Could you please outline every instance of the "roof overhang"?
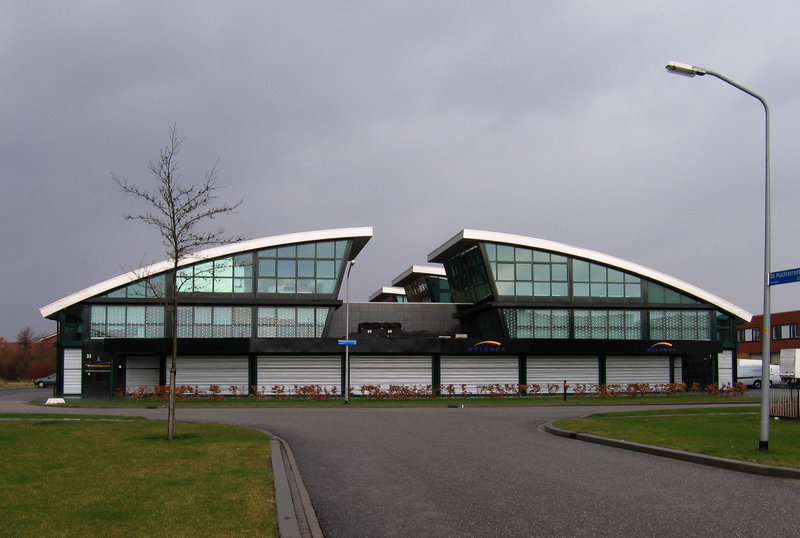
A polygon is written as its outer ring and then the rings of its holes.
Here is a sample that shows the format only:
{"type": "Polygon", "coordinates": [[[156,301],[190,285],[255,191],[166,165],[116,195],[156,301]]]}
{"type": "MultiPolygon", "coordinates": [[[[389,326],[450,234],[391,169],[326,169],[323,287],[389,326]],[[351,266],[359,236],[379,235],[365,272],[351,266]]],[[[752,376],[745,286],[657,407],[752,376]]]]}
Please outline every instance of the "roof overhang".
{"type": "Polygon", "coordinates": [[[391,287],[385,286],[373,293],[368,299],[371,303],[374,300],[379,297],[402,296],[404,297],[406,294],[405,289],[401,287],[391,287]]]}
{"type": "Polygon", "coordinates": [[[443,263],[458,253],[480,242],[499,243],[553,252],[613,267],[648,279],[678,290],[717,307],[721,311],[748,322],[752,317],[751,313],[709,292],[676,278],[638,264],[598,252],[553,241],[504,233],[465,229],[428,255],[428,261],[443,263]]]}
{"type": "MultiPolygon", "coordinates": [[[[348,260],[354,259],[374,234],[372,227],[331,229],[278,235],[217,246],[195,253],[180,260],[177,267],[181,267],[204,261],[246,252],[285,245],[332,240],[352,240],[352,247],[348,254],[348,260]]],[[[72,294],[41,308],[40,312],[43,317],[47,318],[62,310],[87,299],[107,292],[135,281],[169,271],[173,266],[173,260],[167,260],[125,273],[72,294]]]]}
{"type": "Polygon", "coordinates": [[[413,265],[402,273],[393,279],[392,284],[394,286],[401,286],[403,283],[412,278],[419,275],[425,275],[441,277],[446,277],[446,273],[443,267],[426,266],[418,265],[413,265]]]}

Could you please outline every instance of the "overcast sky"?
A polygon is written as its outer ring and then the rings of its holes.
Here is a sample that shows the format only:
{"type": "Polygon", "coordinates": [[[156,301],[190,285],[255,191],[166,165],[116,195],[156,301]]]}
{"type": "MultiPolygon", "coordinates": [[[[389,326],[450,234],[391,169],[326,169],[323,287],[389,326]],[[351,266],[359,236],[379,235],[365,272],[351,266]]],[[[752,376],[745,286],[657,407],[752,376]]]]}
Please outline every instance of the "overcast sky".
{"type": "MultiPolygon", "coordinates": [[[[0,335],[12,339],[24,327],[53,332],[56,323],[41,318],[38,308],[115,275],[167,258],[156,231],[121,215],[145,209],[111,182],[112,173],[144,187],[154,182],[146,167],[164,145],[173,122],[185,138],[179,162],[185,183],[197,181],[218,159],[223,198],[245,203],[222,223],[228,232],[251,238],[330,228],[372,226],[375,232],[351,274],[351,300],[364,300],[464,228],[511,233],[563,242],[631,260],[694,284],[754,313],[761,313],[764,221],[764,110],[755,99],[712,77],[683,78],[666,73],[663,66],[671,60],[699,65],[723,74],[765,97],[772,113],[773,270],[800,267],[797,176],[800,115],[800,5],[798,1],[650,1],[338,2],[0,1],[1,106],[0,196],[0,335]]],[[[773,288],[773,311],[800,309],[799,283],[773,288]]]]}

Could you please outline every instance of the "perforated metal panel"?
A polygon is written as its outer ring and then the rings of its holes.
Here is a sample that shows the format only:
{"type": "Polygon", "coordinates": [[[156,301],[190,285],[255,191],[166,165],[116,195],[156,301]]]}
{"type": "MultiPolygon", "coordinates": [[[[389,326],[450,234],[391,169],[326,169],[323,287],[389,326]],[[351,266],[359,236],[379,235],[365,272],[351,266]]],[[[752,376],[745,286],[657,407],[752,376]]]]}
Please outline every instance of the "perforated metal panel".
{"type": "Polygon", "coordinates": [[[257,385],[264,393],[274,393],[273,386],[284,386],[287,391],[293,391],[295,386],[301,386],[319,385],[330,391],[335,387],[337,391],[341,391],[341,357],[337,355],[324,355],[322,356],[259,356],[257,360],[257,385]]]}
{"type": "Polygon", "coordinates": [[[389,385],[422,386],[430,385],[432,381],[432,358],[428,356],[356,356],[350,355],[350,384],[354,389],[354,393],[360,393],[360,387],[364,385],[380,385],[383,390],[388,389],[389,385]]]}
{"type": "MultiPolygon", "coordinates": [[[[229,387],[236,385],[240,393],[247,393],[248,381],[248,356],[179,356],[177,359],[176,386],[187,385],[192,387],[197,386],[199,390],[208,391],[211,385],[219,385],[222,394],[233,394],[229,387]]],[[[170,360],[166,360],[166,379],[168,379],[169,366],[170,360]]]]}
{"type": "Polygon", "coordinates": [[[669,357],[661,356],[608,356],[606,360],[606,383],[610,385],[616,384],[625,386],[630,383],[648,383],[652,385],[666,383],[670,381],[669,357]]]}
{"type": "Polygon", "coordinates": [[[134,390],[140,387],[154,387],[158,385],[160,380],[160,358],[157,356],[128,356],[126,359],[126,373],[125,378],[127,390],[134,390]]]}
{"type": "Polygon", "coordinates": [[[63,395],[80,395],[82,392],[82,349],[64,349],[64,362],[63,395]]]}
{"type": "Polygon", "coordinates": [[[441,371],[440,378],[442,386],[454,385],[457,393],[461,393],[461,385],[466,385],[466,392],[473,394],[478,394],[480,385],[507,384],[519,384],[519,359],[515,356],[441,356],[441,371]]]}

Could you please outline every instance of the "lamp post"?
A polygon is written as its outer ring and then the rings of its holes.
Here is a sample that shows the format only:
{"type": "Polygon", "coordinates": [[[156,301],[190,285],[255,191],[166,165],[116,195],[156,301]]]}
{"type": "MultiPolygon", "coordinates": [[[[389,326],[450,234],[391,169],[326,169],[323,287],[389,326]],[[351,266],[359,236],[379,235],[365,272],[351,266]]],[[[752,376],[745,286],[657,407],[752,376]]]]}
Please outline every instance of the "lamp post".
{"type": "Polygon", "coordinates": [[[703,68],[676,62],[669,62],[666,66],[666,70],[672,73],[690,77],[709,75],[719,79],[757,99],[763,106],[765,113],[765,206],[764,253],[763,316],[762,333],[761,337],[762,345],[762,370],[759,450],[768,451],[769,435],[769,394],[771,326],[770,313],[770,307],[771,295],[769,281],[771,253],[770,192],[770,118],[768,105],[761,96],[718,73],[703,68]]]}
{"type": "MultiPolygon", "coordinates": [[[[345,307],[346,314],[345,329],[345,340],[349,340],[350,336],[349,329],[349,285],[350,273],[355,262],[355,260],[350,260],[348,263],[348,269],[346,275],[346,284],[345,307]]],[[[345,346],[344,384],[344,403],[349,404],[350,363],[349,358],[349,350],[350,346],[348,342],[345,346]]]]}

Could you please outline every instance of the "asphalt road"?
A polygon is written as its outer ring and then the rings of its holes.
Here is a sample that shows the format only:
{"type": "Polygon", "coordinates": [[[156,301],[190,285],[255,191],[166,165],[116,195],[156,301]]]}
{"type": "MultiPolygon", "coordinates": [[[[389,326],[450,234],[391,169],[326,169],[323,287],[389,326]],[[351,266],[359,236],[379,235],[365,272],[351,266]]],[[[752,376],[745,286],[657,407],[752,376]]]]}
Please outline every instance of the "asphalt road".
{"type": "MultiPolygon", "coordinates": [[[[715,536],[797,535],[796,516],[800,503],[800,481],[749,475],[556,437],[540,431],[539,426],[551,419],[602,411],[598,408],[524,407],[469,407],[461,408],[388,408],[178,409],[178,420],[224,422],[269,430],[289,441],[326,537],[441,536],[652,536],[656,535],[715,536]]],[[[23,389],[13,399],[0,392],[0,411],[24,407],[12,401],[32,397],[23,389]]],[[[154,419],[165,419],[165,409],[139,411],[154,419]]],[[[122,415],[125,410],[102,410],[122,415]]]]}

